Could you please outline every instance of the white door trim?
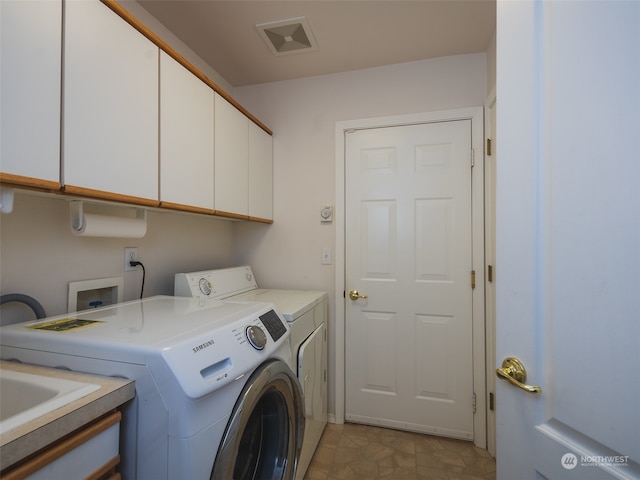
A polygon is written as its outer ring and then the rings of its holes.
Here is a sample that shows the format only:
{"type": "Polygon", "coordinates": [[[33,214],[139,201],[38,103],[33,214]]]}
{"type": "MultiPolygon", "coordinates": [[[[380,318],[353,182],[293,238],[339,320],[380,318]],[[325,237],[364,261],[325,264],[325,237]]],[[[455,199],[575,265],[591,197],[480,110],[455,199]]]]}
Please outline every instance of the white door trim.
{"type": "Polygon", "coordinates": [[[474,417],[474,444],[480,448],[486,448],[486,377],[485,346],[485,299],[484,287],[485,283],[484,240],[484,112],[482,107],[395,116],[361,119],[337,122],[335,133],[336,153],[335,176],[336,180],[335,219],[335,294],[336,301],[334,350],[335,354],[335,371],[333,389],[335,396],[335,417],[330,419],[337,423],[344,423],[345,409],[345,239],[344,211],[345,207],[345,151],[344,132],[353,129],[375,128],[433,122],[460,120],[472,120],[472,147],[474,151],[475,164],[472,179],[472,220],[473,268],[476,273],[476,287],[472,292],[473,306],[473,338],[474,390],[476,397],[476,413],[474,417]]]}

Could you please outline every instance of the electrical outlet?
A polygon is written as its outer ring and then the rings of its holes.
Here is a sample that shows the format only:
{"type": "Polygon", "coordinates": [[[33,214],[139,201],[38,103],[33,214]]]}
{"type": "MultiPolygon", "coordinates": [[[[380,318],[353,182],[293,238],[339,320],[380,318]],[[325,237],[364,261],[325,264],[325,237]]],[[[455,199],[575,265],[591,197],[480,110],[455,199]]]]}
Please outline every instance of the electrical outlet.
{"type": "Polygon", "coordinates": [[[125,264],[125,271],[132,271],[136,270],[136,266],[131,266],[129,262],[138,260],[138,252],[136,247],[126,247],[125,250],[124,260],[125,264]]]}

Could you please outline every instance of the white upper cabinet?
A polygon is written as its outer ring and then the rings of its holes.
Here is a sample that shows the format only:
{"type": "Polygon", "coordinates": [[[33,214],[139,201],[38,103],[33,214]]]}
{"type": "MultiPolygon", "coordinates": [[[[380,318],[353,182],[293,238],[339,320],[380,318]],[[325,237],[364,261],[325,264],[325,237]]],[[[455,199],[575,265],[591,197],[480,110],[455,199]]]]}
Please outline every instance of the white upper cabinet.
{"type": "Polygon", "coordinates": [[[10,1],[0,1],[0,54],[2,61],[0,84],[1,88],[0,103],[0,170],[3,175],[3,181],[10,180],[4,174],[20,176],[23,184],[48,188],[58,188],[60,183],[60,115],[62,4],[60,0],[44,2],[10,1]]]}
{"type": "Polygon", "coordinates": [[[195,207],[199,209],[213,210],[214,206],[214,91],[165,52],[161,52],[160,59],[160,199],[163,205],[174,204],[181,208],[195,207]]]}
{"type": "Polygon", "coordinates": [[[116,12],[99,0],[10,1],[0,1],[0,50],[2,61],[0,72],[0,183],[50,191],[62,188],[66,193],[139,205],[156,206],[258,221],[272,222],[273,166],[272,138],[246,111],[199,74],[191,65],[178,61],[179,55],[124,10],[113,4],[116,12]]]}
{"type": "Polygon", "coordinates": [[[273,220],[273,146],[272,137],[255,123],[249,122],[249,215],[252,219],[273,220]]]}
{"type": "Polygon", "coordinates": [[[215,208],[217,213],[222,215],[229,214],[248,217],[248,179],[249,157],[249,119],[229,102],[217,93],[215,99],[215,208]]]}
{"type": "Polygon", "coordinates": [[[66,190],[86,189],[129,197],[136,203],[158,204],[158,76],[159,48],[102,3],[95,1],[67,1],[65,9],[65,35],[63,149],[63,181],[66,190]]]}

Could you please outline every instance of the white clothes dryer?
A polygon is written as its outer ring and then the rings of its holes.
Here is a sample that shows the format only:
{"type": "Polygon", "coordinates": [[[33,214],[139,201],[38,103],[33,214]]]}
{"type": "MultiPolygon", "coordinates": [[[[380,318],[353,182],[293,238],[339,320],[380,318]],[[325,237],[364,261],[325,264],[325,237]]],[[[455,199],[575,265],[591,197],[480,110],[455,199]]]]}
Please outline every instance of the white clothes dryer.
{"type": "Polygon", "coordinates": [[[284,290],[259,288],[250,266],[241,266],[230,268],[179,274],[175,276],[174,295],[179,296],[220,299],[232,301],[266,302],[274,304],[275,308],[287,321],[291,328],[291,347],[294,364],[293,369],[296,373],[302,389],[305,414],[305,433],[296,478],[303,479],[327,422],[327,329],[328,297],[326,293],[318,291],[284,290]]]}
{"type": "Polygon", "coordinates": [[[290,328],[271,304],[233,302],[160,296],[0,328],[1,359],[135,380],[136,397],[124,406],[121,439],[121,475],[130,480],[284,479],[293,480],[303,438],[304,418],[301,392],[295,375],[290,368],[290,328]]]}

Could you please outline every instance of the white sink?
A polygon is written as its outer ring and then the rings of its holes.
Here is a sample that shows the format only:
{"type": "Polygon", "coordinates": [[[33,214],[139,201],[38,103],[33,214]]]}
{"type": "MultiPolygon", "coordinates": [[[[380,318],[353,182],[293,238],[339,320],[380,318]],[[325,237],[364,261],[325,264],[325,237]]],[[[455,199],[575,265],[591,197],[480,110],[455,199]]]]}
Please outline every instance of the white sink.
{"type": "Polygon", "coordinates": [[[58,378],[54,376],[37,375],[6,369],[0,369],[0,435],[51,412],[100,389],[100,385],[79,382],[58,378]]]}

